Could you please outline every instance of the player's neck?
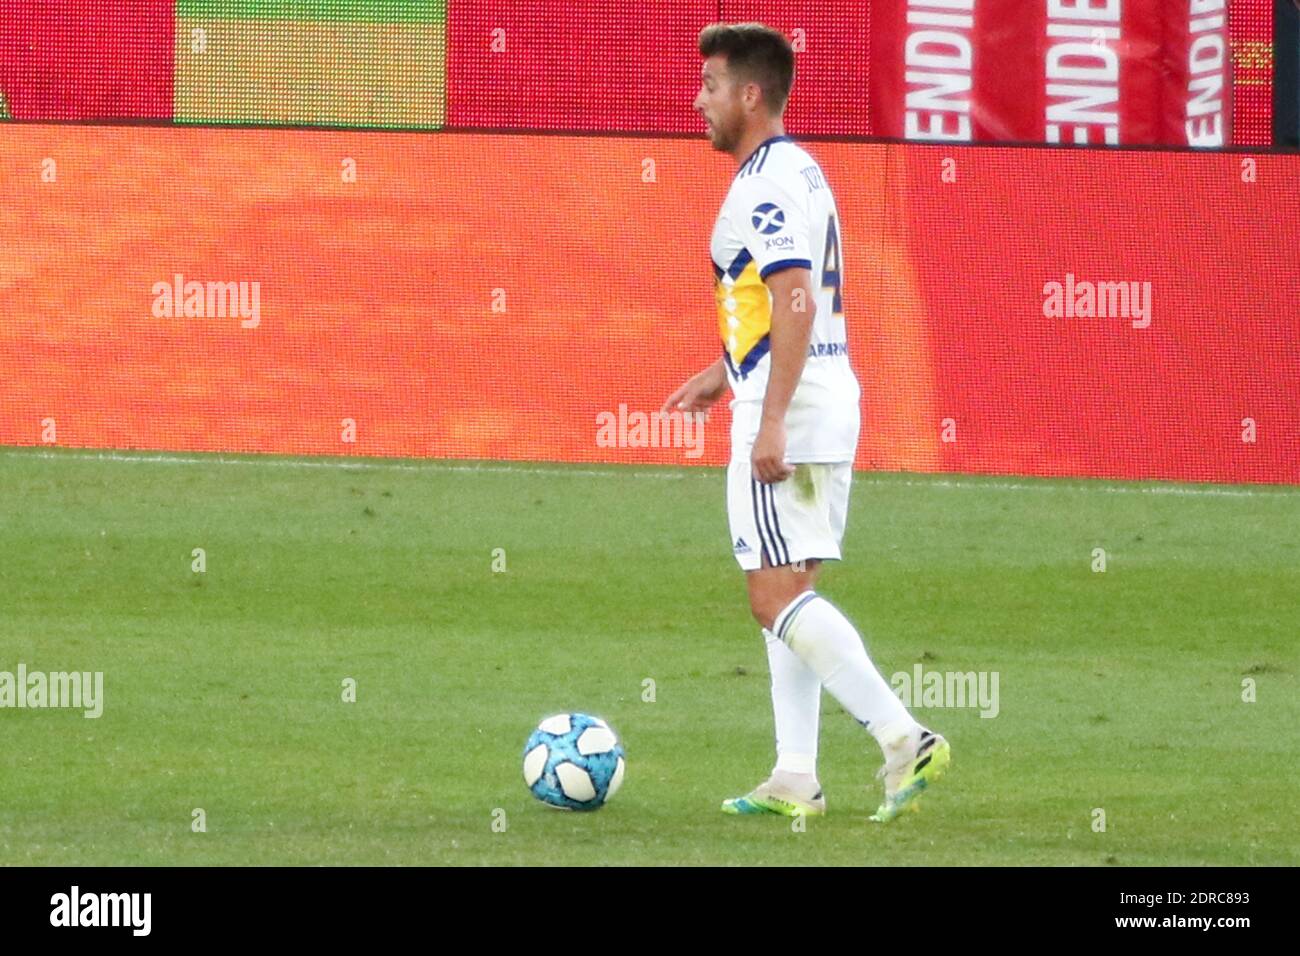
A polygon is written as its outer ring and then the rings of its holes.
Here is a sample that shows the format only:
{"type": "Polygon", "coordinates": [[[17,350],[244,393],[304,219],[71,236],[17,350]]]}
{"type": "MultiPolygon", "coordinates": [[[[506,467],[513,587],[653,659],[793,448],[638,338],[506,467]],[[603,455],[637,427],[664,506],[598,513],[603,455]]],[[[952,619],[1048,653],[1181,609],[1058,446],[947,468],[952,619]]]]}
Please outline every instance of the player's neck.
{"type": "Polygon", "coordinates": [[[773,138],[785,135],[783,123],[780,119],[750,130],[742,137],[732,155],[738,165],[743,164],[763,142],[773,138]]]}

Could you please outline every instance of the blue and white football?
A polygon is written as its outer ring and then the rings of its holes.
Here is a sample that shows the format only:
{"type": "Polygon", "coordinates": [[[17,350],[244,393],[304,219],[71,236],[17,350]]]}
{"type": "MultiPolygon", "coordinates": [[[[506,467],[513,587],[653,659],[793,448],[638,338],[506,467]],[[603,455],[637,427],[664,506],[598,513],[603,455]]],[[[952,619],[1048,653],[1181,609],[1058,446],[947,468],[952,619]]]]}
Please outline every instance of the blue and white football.
{"type": "Polygon", "coordinates": [[[529,737],[524,749],[523,768],[525,781],[534,797],[551,807],[574,810],[596,810],[616,793],[623,780],[625,768],[625,752],[616,734],[604,720],[585,714],[573,713],[548,716],[529,737]]]}

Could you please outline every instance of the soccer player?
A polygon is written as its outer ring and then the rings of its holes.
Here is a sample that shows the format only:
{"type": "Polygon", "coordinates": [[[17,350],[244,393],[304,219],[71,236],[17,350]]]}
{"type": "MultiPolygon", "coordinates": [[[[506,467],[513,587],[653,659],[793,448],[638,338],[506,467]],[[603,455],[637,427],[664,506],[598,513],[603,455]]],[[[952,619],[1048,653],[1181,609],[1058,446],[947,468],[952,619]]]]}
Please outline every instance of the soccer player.
{"type": "Polygon", "coordinates": [[[702,84],[693,106],[704,118],[713,148],[731,155],[739,166],[712,233],[711,250],[723,356],[672,393],[663,411],[704,412],[731,387],[732,452],[727,474],[727,507],[734,555],[746,575],[750,606],[767,643],[778,759],[769,778],[747,795],[724,801],[722,810],[735,814],[822,814],[827,806],[816,773],[820,698],[823,685],[874,737],[883,750],[885,799],[871,820],[886,822],[915,807],[919,794],[940,776],[950,760],[949,743],[916,722],[874,666],[853,623],[814,589],[822,560],[839,560],[859,430],[860,390],[848,358],[841,292],[840,223],[831,191],[817,162],[784,133],[782,115],[793,83],[794,53],[783,34],[759,24],[716,24],[701,32],[702,84]]]}

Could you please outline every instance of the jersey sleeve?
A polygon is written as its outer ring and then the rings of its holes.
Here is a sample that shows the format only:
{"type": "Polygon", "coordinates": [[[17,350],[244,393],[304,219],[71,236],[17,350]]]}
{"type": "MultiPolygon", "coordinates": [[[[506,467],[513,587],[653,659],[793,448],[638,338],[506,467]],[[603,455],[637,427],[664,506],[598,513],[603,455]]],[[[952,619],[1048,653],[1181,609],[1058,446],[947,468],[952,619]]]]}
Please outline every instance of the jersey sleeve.
{"type": "Polygon", "coordinates": [[[775,180],[758,175],[745,178],[739,197],[736,226],[763,279],[783,269],[793,267],[812,268],[811,253],[812,246],[809,221],[804,204],[797,201],[775,180]]]}

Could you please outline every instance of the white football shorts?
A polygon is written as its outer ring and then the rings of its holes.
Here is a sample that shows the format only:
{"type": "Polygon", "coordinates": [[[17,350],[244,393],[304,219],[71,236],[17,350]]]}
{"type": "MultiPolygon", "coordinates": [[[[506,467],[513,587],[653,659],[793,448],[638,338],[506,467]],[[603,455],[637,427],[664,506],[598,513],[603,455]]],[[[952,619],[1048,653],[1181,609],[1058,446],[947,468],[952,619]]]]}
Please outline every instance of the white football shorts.
{"type": "Polygon", "coordinates": [[[742,569],[749,572],[765,565],[780,566],[808,560],[840,560],[840,546],[845,528],[852,477],[852,462],[795,464],[795,473],[785,481],[767,485],[753,478],[750,459],[746,456],[743,460],[732,460],[727,470],[727,503],[733,552],[742,569]]]}

